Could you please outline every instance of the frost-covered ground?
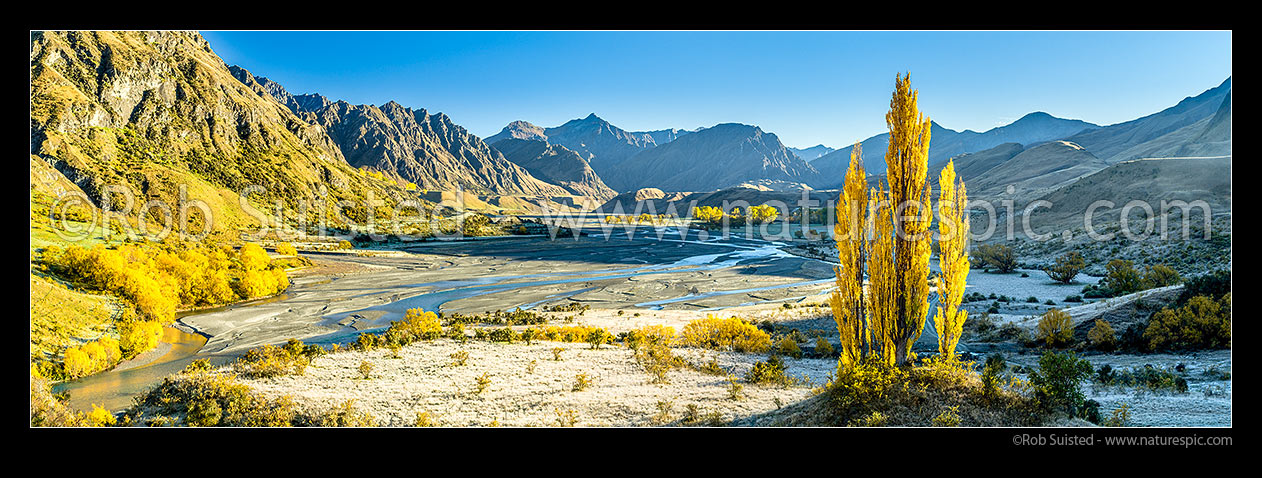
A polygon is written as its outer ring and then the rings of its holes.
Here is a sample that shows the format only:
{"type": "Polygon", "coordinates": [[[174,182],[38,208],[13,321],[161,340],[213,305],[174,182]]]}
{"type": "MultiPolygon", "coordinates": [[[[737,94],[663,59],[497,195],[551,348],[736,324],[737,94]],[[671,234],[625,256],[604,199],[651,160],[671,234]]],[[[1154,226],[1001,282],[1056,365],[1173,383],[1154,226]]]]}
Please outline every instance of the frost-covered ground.
{"type": "MultiPolygon", "coordinates": [[[[676,353],[699,365],[716,356],[720,365],[736,376],[743,388],[741,401],[729,398],[729,381],[724,377],[683,369],[669,371],[669,384],[650,384],[650,376],[636,363],[629,349],[607,346],[592,351],[588,345],[545,342],[530,345],[472,341],[462,344],[446,338],[403,347],[395,359],[388,350],[336,353],[317,358],[303,375],[243,381],[252,388],[269,396],[289,395],[298,403],[318,411],[354,398],[359,408],[373,414],[383,426],[412,426],[419,412],[428,412],[442,426],[484,426],[496,422],[503,426],[558,426],[558,412],[575,411],[577,426],[655,426],[663,423],[653,418],[659,413],[658,402],[670,403],[668,423],[678,424],[688,405],[695,405],[702,415],[717,411],[725,422],[764,413],[809,397],[812,386],[804,384],[787,388],[749,384],[742,379],[753,363],[766,356],[715,352],[692,349],[676,349],[676,353]],[[573,391],[577,374],[586,374],[592,383],[585,390],[573,391]],[[468,352],[467,364],[458,367],[449,356],[456,351],[468,352]],[[357,368],[365,361],[372,363],[371,379],[363,379],[357,368]],[[477,379],[485,373],[490,382],[483,392],[475,393],[477,379]],[[562,360],[555,360],[551,349],[560,347],[562,360]]],[[[818,386],[836,366],[835,360],[787,359],[788,375],[809,377],[818,386]]]]}
{"type": "MultiPolygon", "coordinates": [[[[1166,391],[1154,392],[1133,387],[1107,386],[1083,381],[1083,389],[1088,399],[1100,402],[1102,415],[1107,417],[1124,403],[1130,407],[1130,426],[1192,427],[1232,425],[1232,381],[1209,371],[1214,370],[1231,375],[1231,350],[1221,350],[1191,354],[1109,355],[1104,354],[1083,356],[1097,369],[1108,363],[1114,370],[1142,368],[1146,365],[1164,369],[1172,369],[1181,363],[1186,367],[1180,375],[1187,380],[1189,390],[1185,394],[1166,391]]],[[[1025,366],[1037,366],[1038,355],[1009,356],[1009,361],[1025,366]]]]}

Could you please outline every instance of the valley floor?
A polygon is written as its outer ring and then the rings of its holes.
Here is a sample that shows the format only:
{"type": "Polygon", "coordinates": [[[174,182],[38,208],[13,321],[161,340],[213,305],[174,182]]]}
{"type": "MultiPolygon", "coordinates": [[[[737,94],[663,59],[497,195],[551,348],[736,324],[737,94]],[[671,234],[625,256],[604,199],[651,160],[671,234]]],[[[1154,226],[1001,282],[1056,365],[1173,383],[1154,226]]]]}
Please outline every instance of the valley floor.
{"type": "MultiPolygon", "coordinates": [[[[317,265],[294,275],[289,291],[268,301],[201,312],[180,319],[179,325],[210,337],[198,353],[162,362],[175,367],[198,357],[220,366],[248,349],[293,338],[316,344],[347,343],[360,331],[378,331],[413,307],[470,314],[577,302],[592,307],[584,312],[547,312],[550,325],[583,324],[607,328],[613,334],[652,324],[681,327],[708,314],[771,321],[780,332],[796,329],[808,338],[806,349],[820,336],[836,345],[835,328],[826,301],[833,277],[832,264],[783,252],[780,244],[737,237],[724,241],[667,234],[662,242],[651,236],[651,228],[639,228],[633,237],[585,237],[552,241],[540,238],[412,245],[397,251],[369,251],[365,254],[305,254],[317,265]]],[[[412,425],[418,413],[428,412],[437,424],[453,426],[554,426],[571,414],[579,426],[639,426],[682,423],[688,410],[726,422],[751,423],[805,399],[835,371],[835,358],[786,359],[787,373],[799,382],[789,387],[754,385],[743,380],[747,370],[767,356],[677,348],[674,352],[697,366],[714,359],[742,385],[742,400],[731,399],[728,378],[687,368],[671,370],[668,384],[653,384],[628,349],[609,344],[595,351],[586,344],[540,342],[530,345],[440,339],[402,347],[397,358],[388,350],[336,353],[320,357],[301,375],[241,381],[267,396],[289,395],[302,406],[320,410],[352,399],[387,425],[412,425]],[[592,385],[581,391],[573,390],[578,374],[586,374],[592,385]],[[484,374],[491,381],[482,393],[474,393],[476,379],[484,374]],[[468,352],[467,364],[454,367],[452,353],[468,352]],[[365,360],[373,365],[369,379],[362,378],[358,368],[365,360]],[[552,348],[562,347],[561,360],[554,360],[552,348]]],[[[1106,414],[1125,401],[1132,409],[1134,425],[1231,425],[1230,381],[1189,379],[1191,392],[1176,395],[1083,387],[1106,414]]],[[[1065,307],[1061,300],[1083,285],[1055,286],[1037,272],[1000,275],[972,273],[969,291],[1010,295],[1018,300],[1004,304],[996,319],[1018,321],[1052,306],[1023,303],[1026,293],[1065,307]]],[[[1144,356],[1088,356],[1090,360],[1118,368],[1144,363],[1188,362],[1196,371],[1214,364],[1230,372],[1230,351],[1202,354],[1200,358],[1144,356]]],[[[1035,365],[1037,351],[1009,354],[1010,363],[1035,365]]],[[[75,401],[89,400],[71,383],[66,385],[75,401]]],[[[106,384],[120,371],[109,371],[92,380],[106,384]]],[[[131,402],[117,397],[108,408],[119,410],[131,402]]],[[[1003,344],[1002,349],[1015,353],[1017,344],[1003,344]]]]}

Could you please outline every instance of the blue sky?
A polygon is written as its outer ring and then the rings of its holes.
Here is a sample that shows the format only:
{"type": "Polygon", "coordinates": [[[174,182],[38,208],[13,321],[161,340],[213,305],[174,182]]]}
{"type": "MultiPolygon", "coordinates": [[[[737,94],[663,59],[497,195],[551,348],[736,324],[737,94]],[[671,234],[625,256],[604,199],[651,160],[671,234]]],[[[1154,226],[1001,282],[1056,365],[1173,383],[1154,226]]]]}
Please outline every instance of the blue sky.
{"type": "Polygon", "coordinates": [[[593,113],[628,131],[708,126],[724,122],[752,123],[778,135],[787,146],[804,147],[822,143],[835,148],[885,131],[884,118],[896,73],[911,71],[913,87],[920,91],[920,109],[944,127],[980,131],[1005,124],[1034,111],[1107,125],[1151,114],[1220,84],[1231,74],[1231,32],[501,32],[204,32],[213,49],[226,61],[283,84],[292,94],[316,92],[357,104],[381,104],[393,100],[410,107],[444,113],[479,137],[494,134],[510,121],[522,119],[547,128],[593,113]]]}

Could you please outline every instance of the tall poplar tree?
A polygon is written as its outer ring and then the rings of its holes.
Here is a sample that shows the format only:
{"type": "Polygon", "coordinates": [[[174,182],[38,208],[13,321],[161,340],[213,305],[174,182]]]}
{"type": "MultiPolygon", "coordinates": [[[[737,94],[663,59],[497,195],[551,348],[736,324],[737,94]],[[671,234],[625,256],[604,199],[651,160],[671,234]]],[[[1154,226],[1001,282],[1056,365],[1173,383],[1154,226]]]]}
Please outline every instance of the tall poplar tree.
{"type": "MultiPolygon", "coordinates": [[[[838,291],[831,296],[831,304],[841,339],[842,356],[838,367],[846,368],[867,357],[888,365],[903,365],[909,361],[912,346],[923,330],[927,316],[929,285],[928,277],[933,238],[929,231],[933,218],[929,184],[926,180],[931,121],[919,113],[917,102],[918,94],[910,88],[910,77],[898,75],[886,119],[890,134],[886,153],[887,181],[865,194],[866,181],[858,145],[852,150],[851,162],[838,208],[838,224],[835,229],[841,266],[836,270],[838,291]],[[854,217],[866,218],[862,227],[855,224],[854,217]]],[[[941,287],[962,292],[964,278],[967,273],[967,258],[953,251],[964,246],[951,243],[946,246],[953,256],[946,259],[952,271],[941,287]]],[[[961,229],[964,194],[962,181],[956,194],[954,170],[951,165],[950,179],[944,179],[952,185],[950,211],[954,228],[961,229]]],[[[958,312],[943,316],[949,349],[953,351],[964,316],[958,312]]],[[[951,297],[942,305],[945,310],[956,311],[962,295],[950,291],[951,297]]]]}
{"type": "Polygon", "coordinates": [[[894,228],[893,252],[894,256],[894,285],[892,335],[894,342],[896,363],[901,365],[908,361],[912,345],[922,332],[927,315],[928,277],[932,238],[928,231],[932,222],[929,185],[926,180],[931,121],[919,112],[917,103],[918,93],[910,88],[910,74],[896,78],[896,86],[886,118],[889,129],[889,144],[885,157],[886,161],[894,228]]]}
{"type": "Polygon", "coordinates": [[[850,164],[836,210],[837,221],[834,227],[834,237],[837,246],[839,266],[836,270],[836,289],[830,297],[830,304],[840,336],[840,351],[839,367],[847,368],[858,363],[868,351],[870,341],[867,306],[863,289],[868,260],[870,231],[869,202],[866,176],[861,157],[861,145],[857,142],[852,149],[850,164]]]}
{"type": "Polygon", "coordinates": [[[939,180],[940,193],[938,203],[939,226],[938,251],[941,273],[937,279],[937,288],[939,303],[934,325],[937,332],[939,353],[952,358],[962,333],[962,328],[967,316],[967,310],[959,310],[964,293],[965,282],[970,268],[968,253],[969,224],[965,212],[967,196],[963,181],[957,179],[952,160],[942,171],[939,180]]]}

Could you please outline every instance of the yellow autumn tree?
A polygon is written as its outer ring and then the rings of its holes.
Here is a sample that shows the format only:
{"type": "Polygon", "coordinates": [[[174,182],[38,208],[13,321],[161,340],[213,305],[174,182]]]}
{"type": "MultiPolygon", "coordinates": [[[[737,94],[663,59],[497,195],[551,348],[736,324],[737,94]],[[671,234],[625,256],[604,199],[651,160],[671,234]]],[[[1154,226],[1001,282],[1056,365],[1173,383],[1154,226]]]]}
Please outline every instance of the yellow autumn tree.
{"type": "Polygon", "coordinates": [[[885,157],[887,168],[890,205],[893,209],[894,296],[889,307],[893,307],[891,330],[895,348],[895,359],[898,364],[906,363],[910,355],[911,347],[923,330],[928,308],[928,277],[932,238],[928,231],[932,221],[929,185],[926,180],[931,121],[919,112],[917,103],[918,93],[910,88],[910,74],[896,78],[896,86],[886,118],[889,129],[889,143],[885,157]]]}
{"type": "Polygon", "coordinates": [[[869,356],[886,365],[894,365],[897,361],[896,355],[897,319],[895,304],[898,292],[898,286],[895,268],[895,240],[893,212],[889,198],[889,191],[882,187],[870,192],[872,199],[873,233],[868,260],[868,322],[870,329],[869,356]]]}
{"type": "Polygon", "coordinates": [[[939,220],[939,237],[938,242],[940,274],[936,283],[939,301],[934,325],[937,332],[939,353],[952,358],[962,333],[962,328],[968,312],[960,309],[966,280],[970,267],[967,242],[969,234],[969,224],[965,214],[967,195],[963,180],[958,180],[951,160],[940,174],[939,182],[940,192],[938,204],[939,220]]]}
{"type": "Polygon", "coordinates": [[[838,208],[836,229],[841,266],[837,271],[837,291],[830,300],[841,337],[842,349],[839,367],[846,367],[865,357],[887,365],[904,365],[910,360],[912,346],[923,330],[928,313],[929,273],[932,239],[929,229],[934,219],[927,179],[931,121],[918,112],[917,92],[911,89],[909,75],[898,76],[886,118],[889,134],[889,143],[885,156],[888,180],[866,194],[861,193],[866,187],[859,145],[852,149],[851,164],[838,208]],[[860,227],[854,218],[862,218],[864,224],[860,227]]]}
{"type": "Polygon", "coordinates": [[[835,269],[837,290],[830,295],[830,305],[840,337],[839,368],[849,368],[858,363],[869,349],[869,332],[867,310],[863,291],[869,251],[869,209],[869,202],[865,171],[861,158],[861,145],[857,142],[852,149],[850,163],[836,209],[837,221],[834,226],[834,237],[838,251],[838,261],[840,266],[835,269]]]}

